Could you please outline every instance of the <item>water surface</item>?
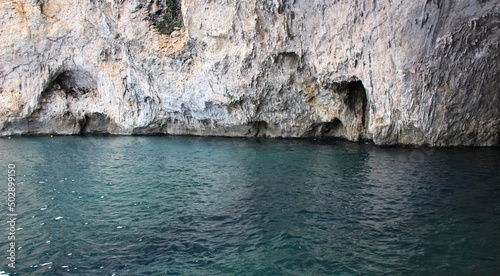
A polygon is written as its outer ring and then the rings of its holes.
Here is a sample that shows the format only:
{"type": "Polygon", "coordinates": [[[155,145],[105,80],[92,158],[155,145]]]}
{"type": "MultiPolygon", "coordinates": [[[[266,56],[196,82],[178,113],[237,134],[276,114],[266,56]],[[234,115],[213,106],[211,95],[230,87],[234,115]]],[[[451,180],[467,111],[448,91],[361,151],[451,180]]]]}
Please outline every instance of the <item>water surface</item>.
{"type": "Polygon", "coordinates": [[[20,137],[0,140],[2,219],[7,223],[7,165],[12,163],[16,165],[17,194],[16,269],[7,268],[8,226],[5,222],[0,237],[0,249],[3,255],[0,270],[19,275],[286,275],[500,275],[500,151],[496,149],[420,149],[380,148],[369,145],[327,141],[285,140],[257,140],[185,137],[20,137]]]}

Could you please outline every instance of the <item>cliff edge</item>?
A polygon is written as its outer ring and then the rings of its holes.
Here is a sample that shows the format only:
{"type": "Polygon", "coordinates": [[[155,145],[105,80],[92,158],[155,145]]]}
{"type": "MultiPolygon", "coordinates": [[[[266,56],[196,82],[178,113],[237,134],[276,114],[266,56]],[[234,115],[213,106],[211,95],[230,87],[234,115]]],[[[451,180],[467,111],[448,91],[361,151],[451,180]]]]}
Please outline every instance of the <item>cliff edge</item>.
{"type": "Polygon", "coordinates": [[[363,0],[352,1],[296,0],[182,0],[182,24],[166,33],[159,28],[158,20],[172,2],[168,0],[103,0],[81,1],[51,0],[1,0],[0,5],[0,135],[73,134],[101,133],[118,134],[152,134],[281,137],[337,137],[355,141],[370,140],[379,145],[492,146],[500,144],[500,101],[499,97],[500,61],[500,3],[494,0],[419,1],[363,0]]]}

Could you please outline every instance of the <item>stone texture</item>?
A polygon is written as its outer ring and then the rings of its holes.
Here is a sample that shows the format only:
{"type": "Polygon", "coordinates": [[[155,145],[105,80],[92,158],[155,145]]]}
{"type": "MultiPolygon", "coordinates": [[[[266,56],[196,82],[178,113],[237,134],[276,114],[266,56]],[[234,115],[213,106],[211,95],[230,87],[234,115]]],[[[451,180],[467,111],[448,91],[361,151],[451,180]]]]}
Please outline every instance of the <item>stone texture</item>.
{"type": "Polygon", "coordinates": [[[153,25],[151,18],[164,8],[166,1],[120,0],[67,1],[63,0],[6,0],[0,2],[0,135],[109,133],[114,134],[174,134],[276,137],[339,137],[354,141],[371,140],[380,145],[397,144],[443,146],[471,145],[480,146],[499,145],[500,113],[499,80],[500,4],[496,0],[415,1],[365,0],[350,1],[241,0],[184,0],[182,4],[185,28],[175,31],[175,35],[160,34],[153,25]]]}

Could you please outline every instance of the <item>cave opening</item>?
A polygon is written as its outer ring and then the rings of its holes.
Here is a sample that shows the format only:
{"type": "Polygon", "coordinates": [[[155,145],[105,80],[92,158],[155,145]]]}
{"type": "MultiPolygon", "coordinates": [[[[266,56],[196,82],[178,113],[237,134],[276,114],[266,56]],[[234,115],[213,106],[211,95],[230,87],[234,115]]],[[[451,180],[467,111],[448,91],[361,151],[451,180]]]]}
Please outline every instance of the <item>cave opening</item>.
{"type": "Polygon", "coordinates": [[[366,90],[362,82],[359,79],[355,78],[349,81],[329,82],[323,86],[324,90],[323,95],[327,93],[332,93],[332,98],[323,102],[326,108],[330,108],[328,117],[323,117],[321,121],[316,121],[311,124],[309,128],[304,134],[304,136],[323,137],[328,137],[345,139],[353,141],[366,141],[371,140],[367,130],[369,122],[368,101],[366,90]]]}
{"type": "Polygon", "coordinates": [[[248,123],[251,127],[248,133],[250,135],[255,137],[264,138],[266,137],[266,132],[268,127],[268,123],[265,121],[252,121],[248,123]]]}
{"type": "Polygon", "coordinates": [[[46,91],[50,90],[59,89],[63,90],[67,94],[71,94],[75,96],[97,90],[97,82],[91,74],[85,71],[81,70],[68,70],[57,74],[55,78],[48,85],[46,91]]]}
{"type": "Polygon", "coordinates": [[[354,113],[355,117],[361,118],[361,126],[366,128],[367,120],[367,98],[366,91],[364,87],[362,82],[358,80],[359,81],[353,81],[348,83],[348,93],[347,104],[350,110],[354,113]]]}
{"type": "MultiPolygon", "coordinates": [[[[30,123],[29,130],[45,133],[66,134],[80,134],[84,132],[91,132],[95,130],[99,132],[106,132],[100,128],[95,127],[95,122],[106,123],[106,119],[101,118],[93,112],[88,115],[89,106],[98,102],[97,98],[97,82],[93,75],[86,70],[76,69],[71,70],[60,70],[47,80],[47,84],[39,95],[39,99],[36,106],[28,117],[30,123]]],[[[89,108],[94,110],[94,107],[89,108]]]]}
{"type": "Polygon", "coordinates": [[[84,118],[80,123],[81,127],[80,130],[80,134],[84,135],[91,134],[95,135],[96,134],[102,135],[109,134],[108,127],[110,123],[110,121],[109,117],[104,114],[96,112],[94,113],[86,114],[84,118]]]}

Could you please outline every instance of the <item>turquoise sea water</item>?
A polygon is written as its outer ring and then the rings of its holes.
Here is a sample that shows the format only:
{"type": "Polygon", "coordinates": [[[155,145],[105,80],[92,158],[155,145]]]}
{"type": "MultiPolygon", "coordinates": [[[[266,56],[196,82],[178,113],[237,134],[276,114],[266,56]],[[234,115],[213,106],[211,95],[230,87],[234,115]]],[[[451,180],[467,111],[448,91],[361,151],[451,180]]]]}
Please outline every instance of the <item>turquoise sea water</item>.
{"type": "Polygon", "coordinates": [[[0,140],[2,230],[0,234],[0,271],[19,275],[500,275],[500,150],[488,148],[464,149],[420,149],[386,148],[343,142],[300,140],[262,140],[180,137],[20,137],[0,140]],[[7,167],[15,163],[16,181],[16,269],[9,268],[7,167]]]}

